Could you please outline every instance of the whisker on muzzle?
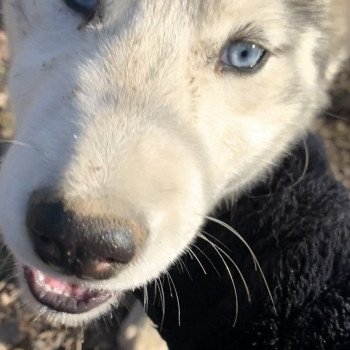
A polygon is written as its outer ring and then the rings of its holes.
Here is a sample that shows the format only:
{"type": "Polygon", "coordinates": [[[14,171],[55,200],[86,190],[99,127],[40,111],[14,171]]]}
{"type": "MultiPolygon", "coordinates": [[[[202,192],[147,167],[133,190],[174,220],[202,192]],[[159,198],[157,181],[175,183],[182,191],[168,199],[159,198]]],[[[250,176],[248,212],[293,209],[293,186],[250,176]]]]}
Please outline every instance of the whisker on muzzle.
{"type": "MultiPolygon", "coordinates": [[[[211,245],[222,261],[224,265],[230,279],[233,288],[235,301],[235,318],[233,324],[234,328],[238,320],[239,310],[239,305],[237,289],[232,273],[227,264],[227,263],[222,254],[224,252],[219,248],[218,250],[218,247],[204,236],[201,234],[197,235],[211,245]]],[[[232,262],[234,260],[230,259],[231,263],[232,262]]],[[[245,283],[244,277],[243,279],[244,283],[245,283]]],[[[235,263],[233,264],[237,266],[235,263]]]]}
{"type": "Polygon", "coordinates": [[[209,216],[205,216],[205,218],[212,222],[216,223],[225,228],[230,232],[234,234],[247,248],[249,252],[252,257],[255,267],[256,271],[259,271],[260,273],[271,301],[273,306],[273,308],[276,313],[276,309],[272,294],[265,275],[259,262],[257,258],[252,249],[246,240],[233,228],[231,226],[220,220],[209,216]]]}
{"type": "Polygon", "coordinates": [[[27,143],[23,142],[13,139],[1,139],[0,142],[0,144],[7,144],[19,146],[30,148],[33,148],[33,146],[27,143]]]}
{"type": "Polygon", "coordinates": [[[178,322],[179,328],[181,325],[181,312],[180,301],[178,293],[174,282],[170,274],[170,272],[167,272],[166,274],[168,281],[170,293],[171,297],[173,297],[172,289],[174,289],[174,292],[177,304],[178,312],[178,322]]]}

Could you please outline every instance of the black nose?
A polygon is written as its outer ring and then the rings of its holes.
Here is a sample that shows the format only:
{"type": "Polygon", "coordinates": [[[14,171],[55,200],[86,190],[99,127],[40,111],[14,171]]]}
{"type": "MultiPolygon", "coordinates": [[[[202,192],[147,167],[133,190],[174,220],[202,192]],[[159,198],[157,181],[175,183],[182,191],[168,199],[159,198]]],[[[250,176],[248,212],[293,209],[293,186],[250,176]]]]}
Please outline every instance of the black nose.
{"type": "Polygon", "coordinates": [[[34,192],[29,201],[27,216],[27,227],[32,240],[35,251],[42,261],[63,273],[77,276],[84,279],[107,279],[113,276],[118,269],[127,264],[135,257],[139,234],[135,225],[127,221],[107,218],[85,217],[78,217],[71,211],[66,208],[63,202],[46,190],[34,192]]]}

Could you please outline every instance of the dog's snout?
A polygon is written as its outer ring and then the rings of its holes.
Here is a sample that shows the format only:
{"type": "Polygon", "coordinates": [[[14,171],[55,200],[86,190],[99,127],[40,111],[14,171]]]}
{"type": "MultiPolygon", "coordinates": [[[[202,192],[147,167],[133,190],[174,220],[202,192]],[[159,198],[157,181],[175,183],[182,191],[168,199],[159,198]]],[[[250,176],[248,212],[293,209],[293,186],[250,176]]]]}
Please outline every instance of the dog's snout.
{"type": "Polygon", "coordinates": [[[143,239],[145,231],[141,226],[130,220],[123,220],[107,217],[79,217],[72,211],[66,208],[63,201],[49,193],[45,189],[45,194],[41,192],[34,192],[29,202],[27,214],[27,227],[32,240],[35,251],[42,261],[64,274],[75,275],[84,279],[94,279],[98,280],[111,278],[117,271],[134,259],[143,239]]]}

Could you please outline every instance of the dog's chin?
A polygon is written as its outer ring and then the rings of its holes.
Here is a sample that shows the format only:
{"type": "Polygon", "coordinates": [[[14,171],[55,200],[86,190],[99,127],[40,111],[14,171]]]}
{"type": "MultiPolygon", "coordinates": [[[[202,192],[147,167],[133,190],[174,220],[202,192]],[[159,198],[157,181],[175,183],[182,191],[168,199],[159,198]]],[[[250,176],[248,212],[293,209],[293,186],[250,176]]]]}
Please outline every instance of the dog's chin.
{"type": "Polygon", "coordinates": [[[109,312],[113,306],[117,305],[123,294],[114,291],[91,289],[77,283],[72,283],[63,281],[49,275],[37,269],[26,266],[24,266],[20,275],[20,281],[23,301],[35,313],[45,318],[53,325],[62,324],[69,326],[79,326],[90,322],[109,312]]]}

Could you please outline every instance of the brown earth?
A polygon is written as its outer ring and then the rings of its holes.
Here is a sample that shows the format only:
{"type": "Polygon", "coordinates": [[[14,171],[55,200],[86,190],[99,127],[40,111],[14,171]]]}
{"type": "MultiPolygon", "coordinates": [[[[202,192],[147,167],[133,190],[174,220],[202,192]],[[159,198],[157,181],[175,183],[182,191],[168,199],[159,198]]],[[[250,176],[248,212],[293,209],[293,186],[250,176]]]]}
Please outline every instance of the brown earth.
{"type": "MultiPolygon", "coordinates": [[[[13,270],[10,257],[8,258],[4,247],[0,254],[0,350],[58,350],[69,349],[104,350],[117,350],[116,339],[115,335],[118,328],[118,322],[116,317],[106,320],[106,319],[84,331],[79,329],[54,328],[24,309],[19,301],[17,284],[13,276],[13,270]]],[[[315,124],[315,128],[324,138],[331,162],[332,169],[337,176],[350,189],[350,62],[340,75],[332,94],[333,103],[329,111],[319,118],[315,124]]],[[[6,147],[6,140],[10,139],[13,127],[13,121],[8,106],[8,97],[6,85],[6,78],[8,62],[5,46],[6,38],[4,33],[0,31],[0,142],[0,146],[6,147]]],[[[122,312],[119,317],[123,317],[122,312]]]]}

